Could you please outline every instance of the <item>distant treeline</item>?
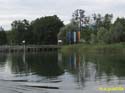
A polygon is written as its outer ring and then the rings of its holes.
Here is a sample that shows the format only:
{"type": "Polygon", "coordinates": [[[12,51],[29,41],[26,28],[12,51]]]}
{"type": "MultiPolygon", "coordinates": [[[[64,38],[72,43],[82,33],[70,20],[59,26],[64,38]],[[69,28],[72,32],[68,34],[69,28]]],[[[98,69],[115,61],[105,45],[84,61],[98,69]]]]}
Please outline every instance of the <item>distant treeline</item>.
{"type": "Polygon", "coordinates": [[[88,43],[104,43],[102,44],[107,43],[107,44],[114,43],[125,42],[125,20],[124,16],[123,18],[116,18],[116,20],[112,21],[113,17],[113,15],[111,14],[106,14],[103,16],[100,14],[95,14],[95,13],[90,16],[86,16],[84,10],[77,10],[73,13],[73,17],[70,23],[61,28],[60,33],[59,31],[58,37],[64,41],[66,43],[67,43],[66,40],[65,35],[66,37],[66,33],[70,31],[71,32],[82,30],[80,31],[81,33],[81,42],[88,43]],[[81,29],[80,27],[81,24],[81,29]]]}
{"type": "Polygon", "coordinates": [[[39,44],[37,45],[44,44],[57,44],[57,35],[60,29],[60,28],[64,26],[63,22],[55,15],[53,16],[49,16],[38,18],[37,19],[32,21],[33,22],[29,22],[28,20],[25,19],[23,20],[16,20],[12,22],[11,26],[11,30],[9,31],[4,31],[3,28],[1,32],[0,30],[0,44],[2,45],[4,44],[19,45],[23,43],[21,42],[25,40],[25,43],[28,44],[39,44]]]}
{"type": "Polygon", "coordinates": [[[80,31],[81,35],[81,37],[80,42],[92,44],[91,43],[104,43],[108,44],[113,43],[125,42],[125,18],[116,18],[113,22],[113,15],[111,14],[106,14],[103,16],[100,14],[95,14],[95,13],[89,16],[87,16],[85,15],[85,11],[80,9],[81,10],[77,9],[73,14],[73,16],[70,23],[64,26],[63,22],[55,15],[53,16],[49,16],[38,18],[37,19],[30,22],[27,20],[26,19],[22,20],[16,20],[12,22],[10,31],[3,31],[5,30],[1,28],[0,35],[0,45],[9,44],[18,45],[23,43],[21,42],[25,40],[26,45],[27,44],[39,44],[37,45],[44,44],[57,44],[57,39],[61,39],[65,45],[67,43],[66,40],[66,33],[69,32],[80,31]]]}

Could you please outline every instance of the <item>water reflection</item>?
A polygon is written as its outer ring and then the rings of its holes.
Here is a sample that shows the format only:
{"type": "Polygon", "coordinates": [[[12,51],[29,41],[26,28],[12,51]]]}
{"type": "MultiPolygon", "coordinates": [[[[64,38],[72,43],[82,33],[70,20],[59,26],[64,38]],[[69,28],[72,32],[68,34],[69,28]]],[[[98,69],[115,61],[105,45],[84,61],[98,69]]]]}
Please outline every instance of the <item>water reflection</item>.
{"type": "Polygon", "coordinates": [[[41,81],[43,77],[46,78],[56,78],[58,76],[63,74],[64,72],[64,71],[61,67],[61,63],[58,63],[61,62],[61,60],[58,62],[58,53],[56,52],[49,52],[47,53],[18,53],[20,54],[16,53],[2,54],[0,56],[0,75],[1,73],[0,79],[5,80],[15,80],[19,79],[29,81],[41,81]]]}
{"type": "MultiPolygon", "coordinates": [[[[75,81],[79,83],[83,87],[85,87],[85,85],[91,83],[89,86],[91,85],[95,85],[107,83],[116,84],[120,84],[120,80],[124,80],[125,78],[125,57],[124,57],[125,55],[121,54],[105,53],[107,54],[84,54],[74,53],[69,55],[64,56],[65,62],[65,66],[68,71],[69,72],[73,74],[76,79],[75,81]]],[[[123,84],[123,81],[122,82],[123,84]]]]}
{"type": "Polygon", "coordinates": [[[27,53],[23,52],[25,53],[14,53],[4,54],[0,54],[0,79],[3,80],[24,80],[29,82],[31,81],[38,82],[48,82],[48,80],[60,80],[61,84],[64,84],[64,86],[70,84],[72,89],[73,85],[74,83],[75,89],[77,85],[80,89],[88,87],[104,85],[113,84],[117,85],[118,84],[125,84],[125,55],[123,54],[104,53],[96,54],[75,53],[75,52],[71,54],[63,54],[59,52],[36,53],[27,53]]]}
{"type": "Polygon", "coordinates": [[[5,60],[6,62],[7,55],[3,53],[1,53],[0,56],[0,68],[4,66],[5,64],[5,60]]]}

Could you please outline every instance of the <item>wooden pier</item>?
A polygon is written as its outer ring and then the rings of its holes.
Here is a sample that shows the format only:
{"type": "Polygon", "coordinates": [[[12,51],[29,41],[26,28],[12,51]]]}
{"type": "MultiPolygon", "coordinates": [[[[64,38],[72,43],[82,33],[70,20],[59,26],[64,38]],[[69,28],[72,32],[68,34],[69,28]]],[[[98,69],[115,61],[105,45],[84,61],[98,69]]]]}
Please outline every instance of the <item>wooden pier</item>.
{"type": "Polygon", "coordinates": [[[59,45],[12,45],[14,46],[7,45],[3,45],[5,46],[0,46],[0,52],[22,52],[20,51],[24,52],[22,51],[31,52],[35,52],[48,51],[54,51],[59,49],[62,47],[59,45]]]}

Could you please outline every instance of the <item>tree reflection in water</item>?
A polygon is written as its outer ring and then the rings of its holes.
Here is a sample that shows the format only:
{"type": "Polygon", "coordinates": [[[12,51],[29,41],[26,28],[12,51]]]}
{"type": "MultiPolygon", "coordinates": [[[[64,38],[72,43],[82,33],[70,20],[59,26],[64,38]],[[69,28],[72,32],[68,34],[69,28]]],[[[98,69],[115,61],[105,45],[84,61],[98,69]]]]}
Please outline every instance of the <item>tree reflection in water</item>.
{"type": "Polygon", "coordinates": [[[83,88],[86,86],[90,85],[94,86],[95,85],[107,83],[111,83],[113,80],[118,83],[124,83],[124,81],[120,82],[120,80],[124,80],[125,78],[125,59],[124,54],[103,53],[98,54],[96,53],[78,53],[74,52],[71,54],[63,54],[59,52],[48,52],[44,53],[11,53],[7,55],[2,55],[1,53],[0,64],[0,72],[4,71],[5,75],[7,70],[10,74],[13,74],[11,76],[16,78],[21,77],[18,79],[24,79],[28,81],[28,80],[35,81],[41,81],[43,77],[52,79],[53,78],[57,79],[61,77],[62,84],[63,83],[69,83],[75,84],[71,82],[75,82],[76,85],[76,83],[83,88]],[[69,81],[65,80],[67,79],[71,80],[69,81]]]}
{"type": "Polygon", "coordinates": [[[63,59],[66,61],[64,61],[65,63],[65,69],[68,69],[68,72],[72,73],[76,79],[77,82],[84,87],[86,82],[90,82],[90,81],[94,82],[99,81],[103,83],[105,83],[101,81],[106,80],[104,81],[109,82],[115,79],[115,78],[119,78],[117,79],[120,80],[120,78],[125,79],[125,57],[124,57],[125,55],[123,54],[106,53],[96,54],[92,53],[94,54],[85,54],[73,53],[69,55],[65,55],[63,59]]]}
{"type": "Polygon", "coordinates": [[[50,52],[46,53],[30,53],[26,54],[28,53],[24,54],[26,53],[18,54],[13,54],[9,55],[8,59],[10,63],[11,60],[11,69],[14,74],[23,75],[28,75],[32,73],[33,74],[35,74],[41,76],[47,76],[49,77],[54,76],[58,76],[62,74],[63,73],[65,72],[61,69],[60,68],[58,65],[58,54],[57,52],[53,53],[49,53],[50,52]]]}

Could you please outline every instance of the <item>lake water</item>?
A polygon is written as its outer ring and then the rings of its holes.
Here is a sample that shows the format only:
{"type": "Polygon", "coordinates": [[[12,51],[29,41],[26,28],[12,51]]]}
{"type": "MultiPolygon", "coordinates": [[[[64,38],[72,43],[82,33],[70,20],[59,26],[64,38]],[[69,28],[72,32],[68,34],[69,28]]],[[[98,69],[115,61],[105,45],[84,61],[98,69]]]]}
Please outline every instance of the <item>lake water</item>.
{"type": "Polygon", "coordinates": [[[122,53],[75,53],[63,54],[59,52],[55,51],[55,52],[32,53],[1,53],[0,56],[0,93],[125,93],[125,91],[112,91],[110,92],[102,90],[98,90],[101,88],[108,88],[121,87],[125,88],[125,55],[122,53]]]}

